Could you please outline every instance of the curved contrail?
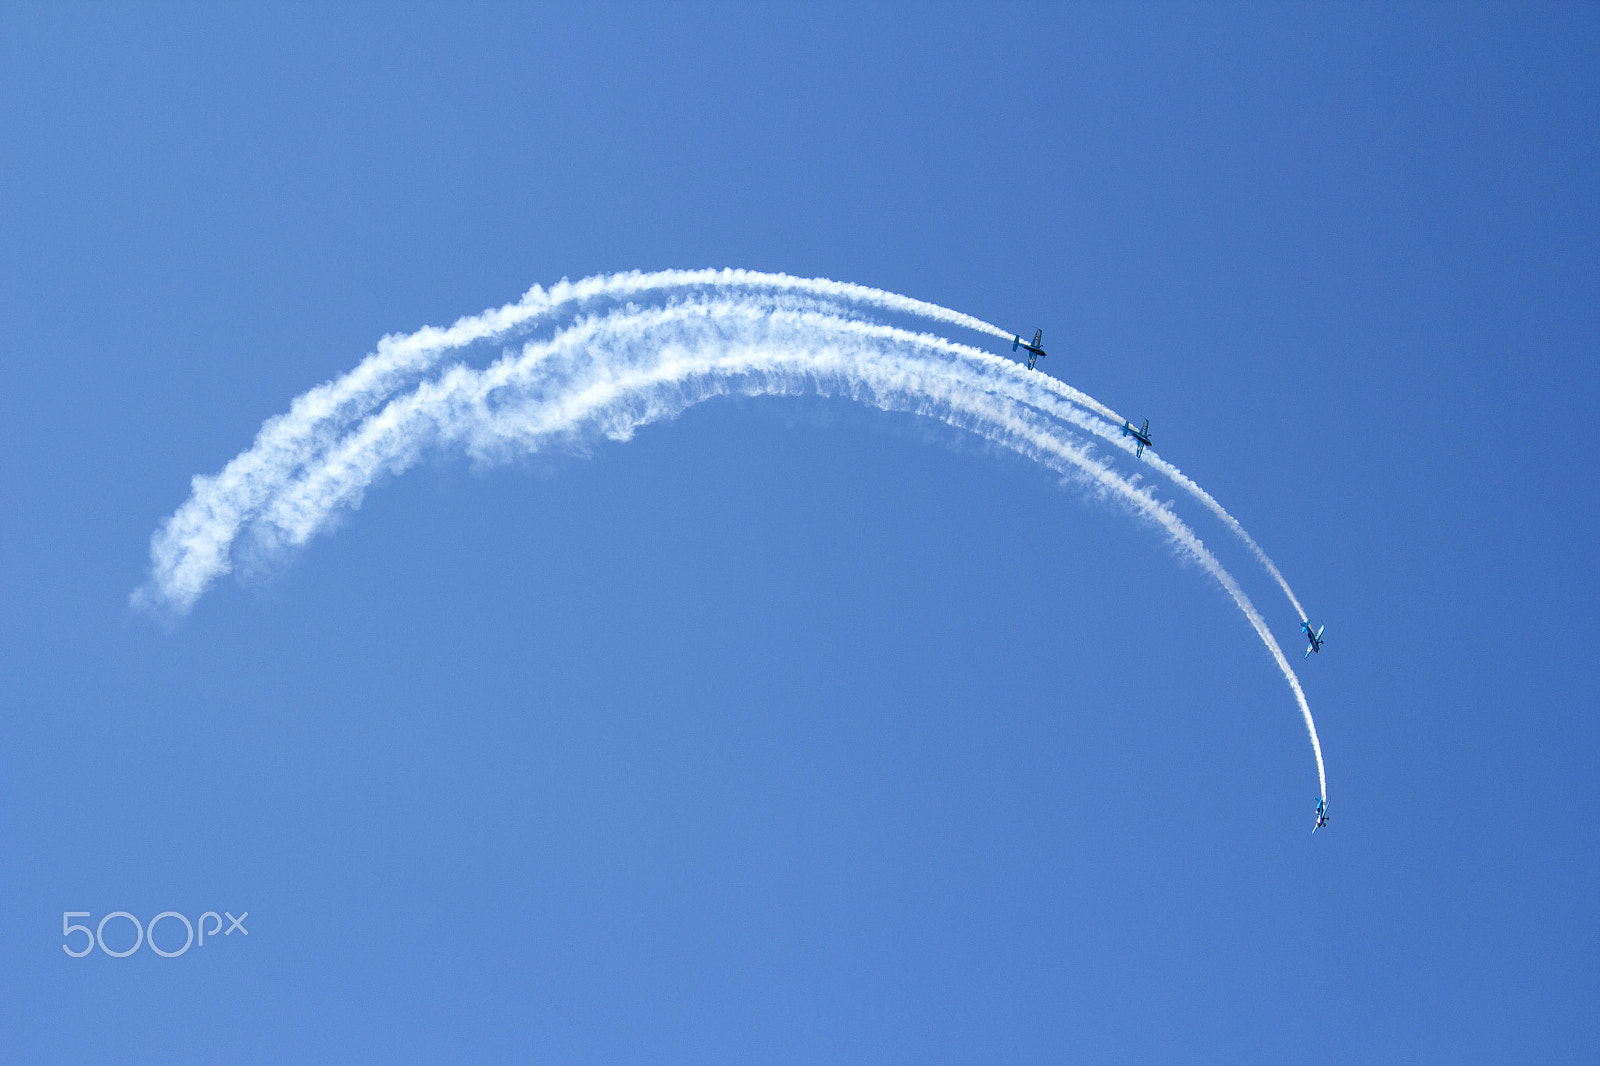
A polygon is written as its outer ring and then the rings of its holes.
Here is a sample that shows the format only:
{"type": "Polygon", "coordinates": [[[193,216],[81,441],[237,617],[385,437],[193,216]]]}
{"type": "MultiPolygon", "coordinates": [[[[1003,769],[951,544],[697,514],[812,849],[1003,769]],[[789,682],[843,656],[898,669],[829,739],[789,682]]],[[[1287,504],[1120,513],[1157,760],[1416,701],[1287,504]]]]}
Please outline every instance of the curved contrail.
{"type": "MultiPolygon", "coordinates": [[[[315,461],[349,426],[449,355],[475,344],[496,342],[549,318],[599,302],[615,302],[654,291],[679,292],[721,288],[794,293],[846,307],[853,302],[1003,336],[1004,331],[972,317],[925,301],[851,283],[732,269],[620,273],[558,283],[547,290],[536,284],[517,302],[461,319],[449,327],[427,327],[406,335],[387,335],[355,369],[294,399],[288,412],[265,422],[252,447],[228,463],[218,475],[193,477],[190,498],[164,525],[152,542],[153,572],[176,574],[179,586],[197,582],[201,590],[212,576],[230,571],[230,546],[245,524],[296,471],[315,461]]],[[[134,596],[135,604],[151,602],[143,589],[134,596]]]]}
{"type": "MultiPolygon", "coordinates": [[[[1325,773],[1314,721],[1293,669],[1249,598],[1196,534],[1146,488],[1120,474],[1075,433],[1085,430],[1110,440],[1109,427],[1067,402],[1054,379],[1023,371],[1016,363],[945,339],[849,318],[812,306],[775,307],[772,300],[736,295],[712,300],[683,300],[655,309],[629,307],[575,321],[479,370],[458,363],[405,389],[407,379],[481,337],[505,337],[518,327],[505,308],[457,326],[387,342],[355,371],[298,399],[289,413],[263,427],[255,445],[214,478],[195,478],[196,492],[153,537],[151,580],[133,594],[136,605],[183,614],[230,565],[231,553],[241,533],[268,554],[303,544],[327,526],[339,509],[358,506],[366,488],[383,473],[401,473],[431,448],[458,448],[487,464],[545,449],[605,437],[625,440],[640,425],[668,418],[712,396],[821,393],[940,419],[1043,463],[1157,525],[1182,554],[1199,564],[1229,594],[1275,660],[1294,694],[1312,743],[1324,799],[1325,773]]],[[[548,296],[514,305],[521,317],[533,303],[581,302],[558,286],[548,296]]],[[[637,287],[667,288],[660,275],[622,275],[637,287]]]]}
{"type": "MultiPolygon", "coordinates": [[[[288,413],[265,422],[253,447],[228,464],[217,476],[193,478],[191,498],[168,523],[188,546],[191,564],[215,574],[228,571],[228,546],[251,514],[273,495],[283,476],[313,461],[347,427],[443,359],[471,345],[502,340],[544,321],[597,303],[622,301],[651,292],[692,294],[702,290],[770,293],[775,307],[792,306],[795,298],[824,302],[843,317],[864,306],[907,315],[1005,338],[1013,335],[991,323],[939,305],[876,288],[832,280],[736,269],[703,269],[621,273],[560,282],[547,289],[535,285],[515,303],[461,319],[448,328],[427,327],[407,335],[388,335],[354,370],[295,399],[288,413]]],[[[1204,504],[1235,534],[1277,583],[1304,622],[1308,617],[1280,570],[1242,526],[1221,504],[1173,465],[1152,454],[1150,466],[1204,504]]],[[[1041,386],[1112,424],[1100,427],[1076,418],[1074,423],[1125,450],[1133,450],[1116,430],[1123,418],[1105,404],[1055,378],[1041,374],[1041,386]]]]}

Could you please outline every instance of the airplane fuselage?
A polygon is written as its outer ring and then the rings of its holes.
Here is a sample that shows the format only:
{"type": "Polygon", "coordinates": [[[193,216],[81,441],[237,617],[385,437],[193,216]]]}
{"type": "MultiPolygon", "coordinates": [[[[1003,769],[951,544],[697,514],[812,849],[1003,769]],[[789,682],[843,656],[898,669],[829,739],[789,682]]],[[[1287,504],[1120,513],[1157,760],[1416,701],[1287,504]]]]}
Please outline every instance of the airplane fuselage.
{"type": "Polygon", "coordinates": [[[1042,330],[1038,330],[1035,335],[1033,343],[1022,342],[1019,335],[1014,337],[1013,350],[1023,349],[1029,353],[1028,366],[1030,370],[1035,369],[1037,359],[1047,354],[1040,344],[1042,337],[1042,330]]]}
{"type": "Polygon", "coordinates": [[[1142,458],[1142,452],[1147,447],[1151,447],[1152,443],[1148,431],[1148,421],[1146,421],[1144,429],[1140,430],[1133,429],[1130,423],[1125,421],[1123,432],[1125,436],[1130,435],[1138,441],[1137,456],[1142,458]]]}
{"type": "Polygon", "coordinates": [[[1302,628],[1304,635],[1306,635],[1309,644],[1306,655],[1316,652],[1320,652],[1323,642],[1319,631],[1314,631],[1310,628],[1309,623],[1303,623],[1302,628]]]}

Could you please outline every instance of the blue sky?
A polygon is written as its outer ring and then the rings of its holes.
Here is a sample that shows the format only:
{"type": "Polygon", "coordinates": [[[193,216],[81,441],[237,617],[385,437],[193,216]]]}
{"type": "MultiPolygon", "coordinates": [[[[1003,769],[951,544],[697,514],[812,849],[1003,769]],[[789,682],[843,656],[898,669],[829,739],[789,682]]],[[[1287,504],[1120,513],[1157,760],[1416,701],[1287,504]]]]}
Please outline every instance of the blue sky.
{"type": "MultiPolygon", "coordinates": [[[[200,8],[8,7],[0,17],[0,305],[7,386],[1,391],[0,1056],[9,1061],[1592,1061],[1597,1043],[1596,860],[1588,779],[1598,738],[1587,620],[1597,584],[1592,560],[1600,16],[1586,7],[760,6],[200,8]],[[352,369],[383,335],[456,320],[566,276],[708,265],[833,277],[906,293],[1046,338],[1045,371],[1152,425],[1160,452],[1221,499],[1277,561],[1329,642],[1301,671],[1326,749],[1333,825],[1309,837],[1316,771],[1288,688],[1225,595],[1149,530],[1032,464],[930,423],[822,398],[715,400],[621,442],[484,471],[445,453],[369,491],[361,508],[265,579],[222,581],[170,632],[128,607],[158,524],[305,390],[352,369]],[[62,954],[61,913],[249,911],[248,928],[174,958],[62,954]]],[[[1222,528],[1189,511],[1291,649],[1298,619],[1222,528]]]]}

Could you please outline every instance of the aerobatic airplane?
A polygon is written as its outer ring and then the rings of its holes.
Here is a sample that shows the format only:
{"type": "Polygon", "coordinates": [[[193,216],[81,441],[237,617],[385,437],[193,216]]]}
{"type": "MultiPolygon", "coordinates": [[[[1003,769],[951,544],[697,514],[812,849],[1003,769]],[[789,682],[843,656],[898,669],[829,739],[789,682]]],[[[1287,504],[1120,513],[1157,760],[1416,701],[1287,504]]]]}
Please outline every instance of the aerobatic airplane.
{"type": "Polygon", "coordinates": [[[1138,442],[1136,452],[1136,458],[1142,458],[1143,449],[1152,445],[1149,433],[1149,420],[1146,418],[1141,429],[1135,431],[1125,419],[1123,431],[1124,436],[1132,434],[1138,442]]]}
{"type": "Polygon", "coordinates": [[[1326,826],[1328,823],[1327,807],[1325,799],[1319,798],[1317,805],[1316,820],[1313,830],[1313,835],[1319,829],[1326,826]]]}
{"type": "Polygon", "coordinates": [[[1320,652],[1323,642],[1322,635],[1325,625],[1313,631],[1308,622],[1302,622],[1302,630],[1308,640],[1308,647],[1302,656],[1307,659],[1312,652],[1320,652]]]}
{"type": "Polygon", "coordinates": [[[1047,354],[1041,346],[1042,336],[1042,329],[1037,329],[1031,345],[1021,341],[1020,335],[1014,336],[1013,352],[1017,351],[1019,346],[1029,352],[1028,369],[1035,370],[1037,358],[1042,357],[1047,354]]]}

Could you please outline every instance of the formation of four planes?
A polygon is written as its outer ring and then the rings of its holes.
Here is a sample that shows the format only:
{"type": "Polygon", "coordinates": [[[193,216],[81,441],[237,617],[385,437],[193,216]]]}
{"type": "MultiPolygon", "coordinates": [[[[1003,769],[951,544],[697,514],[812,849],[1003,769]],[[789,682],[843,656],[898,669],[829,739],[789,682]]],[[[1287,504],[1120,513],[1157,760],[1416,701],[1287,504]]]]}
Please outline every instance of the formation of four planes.
{"type": "MultiPolygon", "coordinates": [[[[1024,350],[1028,352],[1027,366],[1030,371],[1036,369],[1038,359],[1047,355],[1042,345],[1042,329],[1036,329],[1032,343],[1024,342],[1019,335],[1014,335],[1013,351],[1024,350]]],[[[1133,436],[1136,442],[1136,459],[1141,458],[1145,449],[1152,446],[1149,430],[1149,420],[1145,419],[1142,426],[1135,430],[1126,419],[1122,431],[1124,436],[1133,436]]],[[[1313,630],[1308,621],[1302,621],[1301,628],[1309,643],[1302,657],[1307,659],[1311,653],[1321,651],[1323,643],[1322,634],[1325,626],[1313,630]]],[[[1316,817],[1312,833],[1328,824],[1326,799],[1318,798],[1316,817]]]]}

